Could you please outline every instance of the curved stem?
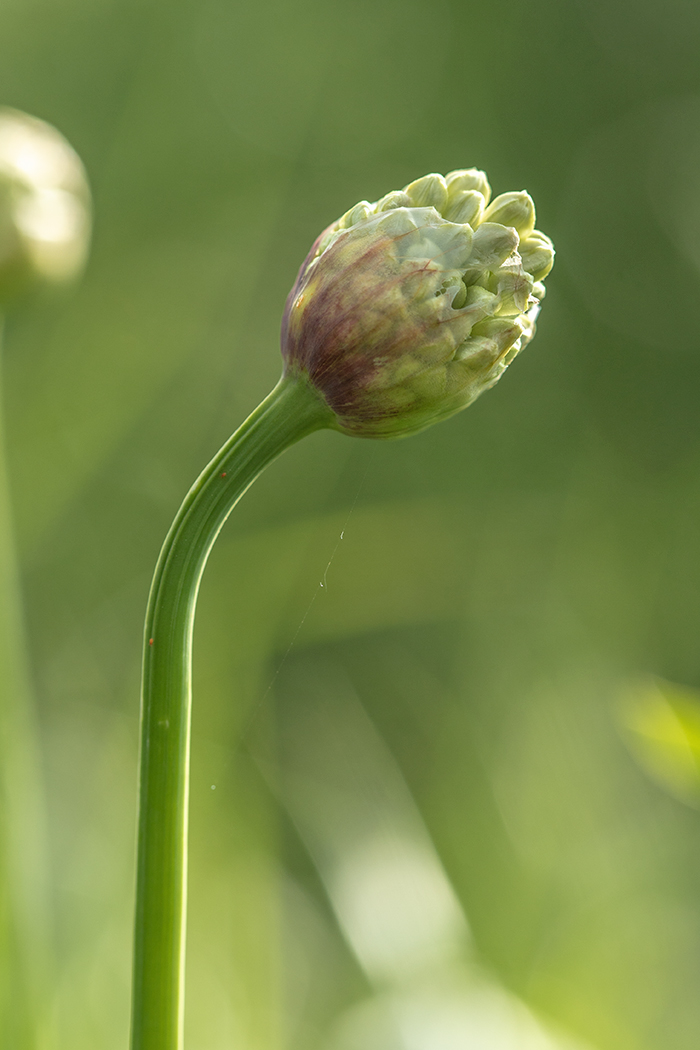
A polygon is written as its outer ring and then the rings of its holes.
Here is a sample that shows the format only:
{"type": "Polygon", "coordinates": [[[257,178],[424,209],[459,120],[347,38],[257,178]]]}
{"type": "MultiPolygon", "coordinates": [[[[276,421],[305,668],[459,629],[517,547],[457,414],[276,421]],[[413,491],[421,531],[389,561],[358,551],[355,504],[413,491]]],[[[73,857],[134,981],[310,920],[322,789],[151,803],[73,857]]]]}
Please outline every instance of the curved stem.
{"type": "Polygon", "coordinates": [[[299,377],[285,377],[228,441],[202,473],[182,504],[163,546],[153,580],[145,626],[139,803],[138,858],[132,1029],[132,1050],[181,1050],[184,1003],[184,953],[186,901],[187,828],[191,698],[191,659],[194,613],[201,576],[213,543],[230,511],[266,465],[303,436],[331,424],[332,412],[305,380],[299,377]]]}

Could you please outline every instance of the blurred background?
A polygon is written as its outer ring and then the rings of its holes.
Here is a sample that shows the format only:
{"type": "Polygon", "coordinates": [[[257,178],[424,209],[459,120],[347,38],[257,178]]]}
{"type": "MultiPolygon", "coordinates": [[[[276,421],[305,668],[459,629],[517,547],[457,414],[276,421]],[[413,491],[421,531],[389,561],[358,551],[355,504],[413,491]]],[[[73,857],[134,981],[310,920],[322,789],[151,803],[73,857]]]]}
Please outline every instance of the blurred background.
{"type": "Polygon", "coordinates": [[[273,464],[228,521],[204,577],[196,636],[186,1048],[197,1050],[694,1050],[700,1039],[700,644],[700,338],[700,6],[690,0],[493,0],[488,4],[451,0],[259,0],[5,0],[0,15],[0,101],[55,124],[83,157],[93,189],[96,223],[92,256],[81,285],[64,298],[12,313],[5,330],[4,373],[6,425],[40,754],[49,892],[49,974],[43,994],[42,1048],[115,1050],[127,1046],[141,631],[150,577],[169,522],[198,471],[277,380],[279,319],[298,266],[319,231],[361,198],[372,200],[427,172],[474,166],[486,169],[495,193],[527,187],[558,250],[536,339],[494,390],[461,415],[410,440],[382,444],[317,433],[273,464]]]}

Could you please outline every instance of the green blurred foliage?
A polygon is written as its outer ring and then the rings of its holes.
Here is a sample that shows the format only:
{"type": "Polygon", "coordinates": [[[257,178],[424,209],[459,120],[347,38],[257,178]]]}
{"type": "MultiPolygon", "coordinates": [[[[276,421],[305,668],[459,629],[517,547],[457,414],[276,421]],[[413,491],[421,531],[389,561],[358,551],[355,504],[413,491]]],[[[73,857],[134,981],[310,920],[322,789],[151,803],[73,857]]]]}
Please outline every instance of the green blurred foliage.
{"type": "Polygon", "coordinates": [[[639,762],[659,784],[690,805],[698,806],[700,802],[700,693],[665,682],[651,680],[631,685],[620,701],[619,719],[622,733],[639,762]]]}
{"type": "Polygon", "coordinates": [[[55,972],[50,1047],[117,1049],[127,1038],[141,623],[152,569],[169,521],[198,470],[278,378],[278,321],[297,268],[318,232],[361,197],[371,200],[423,173],[473,165],[486,169],[496,192],[527,186],[559,251],[536,339],[496,388],[461,416],[406,442],[378,444],[316,434],[271,466],[227,524],[204,579],[196,641],[187,1046],[201,1050],[315,1050],[347,1043],[342,1013],[380,994],[354,952],[284,785],[298,753],[288,730],[316,687],[337,704],[348,682],[423,822],[472,930],[471,957],[493,988],[507,989],[567,1037],[598,1050],[694,1050],[700,1037],[700,818],[630,745],[629,733],[654,736],[646,707],[620,729],[620,697],[648,674],[700,688],[700,349],[697,332],[700,256],[700,6],[687,0],[434,2],[161,0],[5,0],[0,15],[0,101],[54,123],[78,150],[89,171],[97,214],[94,250],[83,284],[65,300],[16,314],[8,321],[4,364],[7,425],[51,837],[55,972]]]}

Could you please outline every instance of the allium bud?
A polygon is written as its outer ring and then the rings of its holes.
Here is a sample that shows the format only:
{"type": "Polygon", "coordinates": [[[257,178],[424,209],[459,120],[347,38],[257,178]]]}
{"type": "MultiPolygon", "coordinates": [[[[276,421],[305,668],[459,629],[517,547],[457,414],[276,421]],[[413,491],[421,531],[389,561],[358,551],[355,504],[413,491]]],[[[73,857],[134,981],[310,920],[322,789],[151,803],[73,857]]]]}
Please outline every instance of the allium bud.
{"type": "Polygon", "coordinates": [[[491,191],[484,172],[467,168],[446,175],[429,174],[373,203],[362,201],[320,235],[302,266],[287,302],[282,328],[282,351],[287,375],[305,377],[334,413],[334,426],[343,432],[368,437],[396,437],[414,433],[464,408],[493,384],[532,336],[544,288],[541,282],[551,268],[554,253],[551,241],[534,228],[536,209],[528,193],[506,193],[489,203],[491,191]]]}
{"type": "Polygon", "coordinates": [[[526,191],[503,193],[491,202],[484,213],[482,221],[487,221],[515,228],[522,239],[533,232],[535,221],[535,209],[533,200],[526,191]]]}
{"type": "Polygon", "coordinates": [[[551,271],[554,261],[554,248],[550,239],[543,233],[534,229],[531,234],[520,243],[519,250],[524,268],[532,275],[536,282],[542,281],[551,271]]]}
{"type": "Polygon", "coordinates": [[[90,196],[82,163],[65,139],[47,123],[11,109],[0,109],[0,304],[36,286],[61,284],[75,276],[81,269],[87,253],[90,233],[90,196]]]}

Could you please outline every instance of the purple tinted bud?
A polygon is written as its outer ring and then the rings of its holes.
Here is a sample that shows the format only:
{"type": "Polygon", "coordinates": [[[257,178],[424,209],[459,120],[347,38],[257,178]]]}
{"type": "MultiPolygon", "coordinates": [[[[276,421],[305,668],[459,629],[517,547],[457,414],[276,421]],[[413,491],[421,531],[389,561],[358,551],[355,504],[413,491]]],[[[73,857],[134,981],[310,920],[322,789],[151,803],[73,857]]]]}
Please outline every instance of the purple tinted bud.
{"type": "Polygon", "coordinates": [[[363,201],[320,235],[301,268],[286,305],[282,329],[282,348],[286,374],[305,377],[333,411],[337,430],[368,437],[395,437],[413,433],[463,408],[495,381],[532,333],[538,300],[533,290],[533,276],[522,267],[517,229],[489,221],[479,228],[487,185],[484,174],[471,169],[448,176],[429,175],[371,205],[363,201]],[[464,201],[468,201],[476,233],[468,222],[447,221],[441,211],[456,217],[464,201]],[[404,201],[415,199],[434,202],[425,206],[406,206],[404,201]],[[479,189],[468,186],[479,178],[479,189]]]}

